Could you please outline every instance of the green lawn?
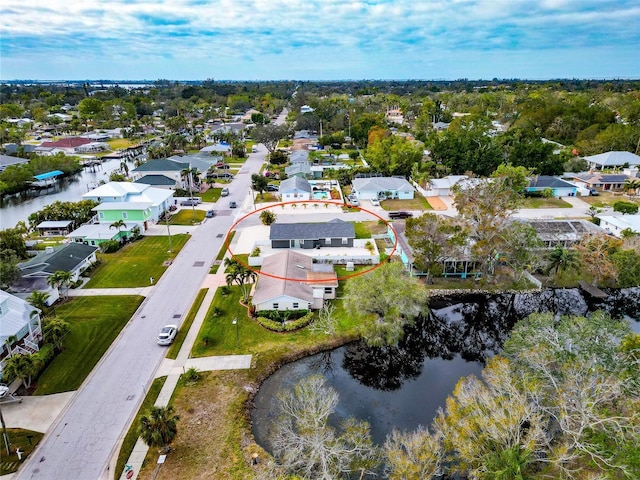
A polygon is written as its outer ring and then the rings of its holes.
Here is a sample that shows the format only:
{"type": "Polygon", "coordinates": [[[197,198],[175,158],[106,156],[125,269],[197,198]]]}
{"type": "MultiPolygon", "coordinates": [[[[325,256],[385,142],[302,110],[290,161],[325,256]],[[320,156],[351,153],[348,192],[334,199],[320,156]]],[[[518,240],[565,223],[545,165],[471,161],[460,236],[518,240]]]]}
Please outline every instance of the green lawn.
{"type": "Polygon", "coordinates": [[[131,146],[135,144],[135,142],[129,139],[125,139],[124,138],[120,139],[111,139],[107,140],[107,142],[112,150],[116,150],[125,148],[131,146]]]}
{"type": "Polygon", "coordinates": [[[91,279],[84,288],[144,287],[149,285],[151,277],[158,280],[167,268],[163,263],[175,257],[190,237],[184,234],[171,235],[172,253],[169,253],[169,236],[148,236],[127,245],[117,252],[109,254],[97,254],[101,264],[91,273],[91,279]]]}
{"type": "Polygon", "coordinates": [[[12,449],[12,454],[7,457],[4,439],[0,443],[2,461],[0,463],[0,476],[16,472],[22,463],[23,464],[45,434],[25,429],[8,428],[7,433],[12,449]],[[22,452],[22,460],[18,460],[18,456],[14,453],[17,448],[22,452]]]}
{"type": "Polygon", "coordinates": [[[201,198],[203,202],[208,202],[212,203],[217,201],[220,197],[221,192],[223,188],[209,188],[206,192],[200,193],[196,195],[201,198]]]}
{"type": "Polygon", "coordinates": [[[390,199],[384,200],[380,202],[383,209],[388,211],[405,210],[431,210],[433,209],[426,199],[420,195],[419,195],[412,199],[403,200],[395,199],[390,199]]]}
{"type": "MultiPolygon", "coordinates": [[[[166,376],[154,379],[128,431],[123,440],[119,453],[115,472],[122,472],[138,438],[138,432],[140,417],[147,414],[150,409],[154,404],[166,380],[166,376]]],[[[121,477],[117,473],[116,478],[121,477]]]]}
{"type": "Polygon", "coordinates": [[[624,201],[634,203],[640,206],[640,197],[631,197],[627,195],[614,194],[610,192],[602,192],[597,196],[585,196],[579,197],[584,201],[598,208],[611,207],[618,201],[624,201]]]}
{"type": "Polygon", "coordinates": [[[189,208],[185,208],[172,215],[169,223],[172,225],[187,225],[189,226],[199,224],[204,220],[205,216],[205,211],[196,209],[189,208]]]}
{"type": "MultiPolygon", "coordinates": [[[[307,328],[285,334],[272,332],[265,329],[252,319],[247,316],[247,309],[239,303],[241,295],[240,287],[233,286],[226,297],[219,288],[211,305],[191,353],[193,357],[233,354],[241,353],[258,355],[262,358],[269,357],[278,357],[288,350],[293,343],[298,347],[311,347],[328,338],[325,334],[312,332],[307,328]],[[216,306],[221,312],[219,316],[214,316],[213,311],[216,306]],[[237,331],[232,322],[234,318],[238,318],[237,331]],[[240,347],[238,348],[238,337],[240,347]]],[[[355,332],[356,322],[346,315],[337,311],[338,329],[341,334],[350,334],[355,332]]],[[[336,301],[336,308],[342,302],[336,301]]]]}
{"type": "Polygon", "coordinates": [[[522,208],[570,208],[573,206],[565,201],[560,199],[554,198],[547,198],[529,197],[525,198],[523,203],[522,208]]]}
{"type": "Polygon", "coordinates": [[[71,331],[64,341],[64,349],[52,362],[37,380],[37,388],[34,394],[43,395],[74,390],[78,388],[94,367],[145,298],[138,296],[97,296],[95,297],[76,297],[56,308],[56,315],[70,323],[71,331]]]}
{"type": "Polygon", "coordinates": [[[194,301],[188,314],[181,325],[177,335],[173,343],[168,350],[166,357],[170,359],[176,359],[188,332],[197,314],[208,291],[208,288],[204,288],[199,291],[194,301]]]}

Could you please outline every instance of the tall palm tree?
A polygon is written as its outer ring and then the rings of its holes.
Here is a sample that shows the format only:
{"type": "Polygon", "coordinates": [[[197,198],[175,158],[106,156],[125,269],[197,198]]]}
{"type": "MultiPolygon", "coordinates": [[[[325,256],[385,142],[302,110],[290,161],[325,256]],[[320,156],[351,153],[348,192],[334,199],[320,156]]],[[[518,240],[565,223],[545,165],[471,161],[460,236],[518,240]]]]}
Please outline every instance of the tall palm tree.
{"type": "Polygon", "coordinates": [[[110,224],[109,229],[114,228],[115,228],[119,231],[117,232],[120,233],[121,228],[126,228],[126,224],[124,220],[122,219],[120,219],[110,224]]]}
{"type": "Polygon", "coordinates": [[[65,286],[65,297],[68,297],[68,292],[73,276],[72,272],[59,270],[55,272],[47,278],[47,283],[52,287],[60,289],[60,287],[65,286]]]}
{"type": "Polygon", "coordinates": [[[624,181],[623,188],[625,192],[631,192],[631,196],[636,196],[638,194],[638,190],[640,190],[640,180],[632,179],[631,178],[624,181]]]}
{"type": "Polygon", "coordinates": [[[44,313],[47,312],[47,301],[50,297],[50,294],[46,292],[42,292],[37,290],[33,290],[27,298],[27,302],[44,313]]]}
{"type": "Polygon", "coordinates": [[[563,246],[556,246],[549,254],[549,262],[547,266],[547,274],[554,270],[556,279],[556,281],[563,271],[576,270],[579,266],[580,263],[578,253],[563,246]]]}
{"type": "Polygon", "coordinates": [[[52,317],[45,320],[43,324],[43,332],[44,338],[52,343],[57,351],[61,351],[63,346],[62,341],[71,331],[69,323],[63,319],[58,317],[52,317]]]}
{"type": "Polygon", "coordinates": [[[174,414],[174,410],[172,406],[162,407],[153,406],[147,415],[141,417],[138,432],[143,441],[150,447],[161,447],[166,448],[174,439],[177,433],[177,423],[179,416],[174,414]]]}

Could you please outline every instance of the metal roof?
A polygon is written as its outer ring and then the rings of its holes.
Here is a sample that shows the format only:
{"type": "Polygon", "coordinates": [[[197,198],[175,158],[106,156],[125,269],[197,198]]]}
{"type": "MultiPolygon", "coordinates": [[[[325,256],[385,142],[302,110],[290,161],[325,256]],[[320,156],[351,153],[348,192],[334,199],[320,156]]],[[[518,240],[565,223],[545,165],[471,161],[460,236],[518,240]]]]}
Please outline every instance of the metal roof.
{"type": "Polygon", "coordinates": [[[343,221],[338,219],[335,219],[328,222],[320,223],[275,223],[271,225],[270,236],[270,240],[299,240],[329,238],[355,238],[355,231],[353,223],[343,221]]]}
{"type": "Polygon", "coordinates": [[[63,175],[64,172],[58,170],[54,170],[49,172],[37,175],[35,175],[32,177],[40,181],[41,180],[45,180],[51,178],[53,178],[60,175],[63,175]]]}

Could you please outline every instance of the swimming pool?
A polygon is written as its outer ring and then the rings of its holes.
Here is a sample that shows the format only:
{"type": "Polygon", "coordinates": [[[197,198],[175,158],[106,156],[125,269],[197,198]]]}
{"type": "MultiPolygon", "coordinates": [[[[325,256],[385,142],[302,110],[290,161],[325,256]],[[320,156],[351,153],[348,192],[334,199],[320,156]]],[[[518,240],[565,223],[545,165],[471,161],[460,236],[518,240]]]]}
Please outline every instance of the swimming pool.
{"type": "Polygon", "coordinates": [[[314,191],[313,194],[313,198],[317,200],[327,200],[330,198],[329,193],[330,192],[324,191],[314,191]]]}

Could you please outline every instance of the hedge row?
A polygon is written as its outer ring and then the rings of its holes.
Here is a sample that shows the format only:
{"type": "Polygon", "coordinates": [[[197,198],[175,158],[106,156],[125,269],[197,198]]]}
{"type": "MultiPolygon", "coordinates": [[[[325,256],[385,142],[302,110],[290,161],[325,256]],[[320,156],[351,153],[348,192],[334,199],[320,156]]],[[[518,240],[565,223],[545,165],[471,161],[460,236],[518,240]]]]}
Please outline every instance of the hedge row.
{"type": "Polygon", "coordinates": [[[309,312],[297,320],[289,321],[283,323],[259,316],[256,319],[261,326],[275,332],[287,332],[296,330],[304,327],[311,323],[314,315],[312,311],[309,312]]]}

